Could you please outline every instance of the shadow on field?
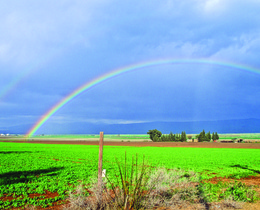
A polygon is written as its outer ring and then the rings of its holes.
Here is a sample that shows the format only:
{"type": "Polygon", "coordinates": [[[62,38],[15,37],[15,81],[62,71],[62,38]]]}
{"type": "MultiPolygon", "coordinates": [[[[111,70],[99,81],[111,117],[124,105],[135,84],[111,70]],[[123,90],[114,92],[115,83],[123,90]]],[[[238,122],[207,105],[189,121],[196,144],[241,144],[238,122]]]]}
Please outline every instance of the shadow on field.
{"type": "Polygon", "coordinates": [[[29,153],[39,153],[39,151],[33,151],[35,152],[27,151],[0,151],[0,154],[16,154],[29,153]]]}
{"type": "Polygon", "coordinates": [[[0,174],[0,185],[14,184],[17,183],[26,183],[41,175],[50,176],[55,176],[59,174],[60,173],[53,173],[51,172],[57,172],[65,168],[63,167],[51,167],[53,168],[45,169],[36,170],[24,171],[16,171],[0,174]],[[50,173],[51,173],[53,174],[47,174],[50,173]]]}
{"type": "Polygon", "coordinates": [[[246,166],[243,166],[239,164],[235,165],[231,165],[230,167],[235,167],[243,169],[252,171],[253,172],[260,174],[260,171],[258,170],[251,169],[246,166]]]}

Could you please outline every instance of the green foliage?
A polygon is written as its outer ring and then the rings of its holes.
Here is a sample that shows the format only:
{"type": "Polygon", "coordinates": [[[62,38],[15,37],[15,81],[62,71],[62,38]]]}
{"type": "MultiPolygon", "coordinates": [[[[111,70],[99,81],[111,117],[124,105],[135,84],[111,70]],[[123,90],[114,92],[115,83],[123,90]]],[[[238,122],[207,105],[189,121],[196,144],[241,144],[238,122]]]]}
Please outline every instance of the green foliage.
{"type": "Polygon", "coordinates": [[[164,142],[176,142],[180,141],[183,142],[187,141],[187,138],[185,130],[184,132],[183,130],[181,134],[177,133],[175,134],[174,135],[171,131],[169,135],[164,134],[164,135],[159,131],[155,129],[154,130],[150,130],[146,133],[150,135],[151,140],[153,140],[155,142],[161,141],[164,142]]]}
{"type": "Polygon", "coordinates": [[[151,140],[155,140],[154,139],[155,136],[156,140],[159,140],[156,138],[160,138],[162,135],[162,133],[156,129],[152,129],[154,130],[150,130],[146,133],[149,134],[151,140]]]}
{"type": "Polygon", "coordinates": [[[159,142],[160,140],[159,136],[156,134],[153,136],[153,141],[155,142],[159,142]]]}
{"type": "Polygon", "coordinates": [[[215,133],[213,131],[212,136],[212,140],[216,140],[215,133]]]}
{"type": "Polygon", "coordinates": [[[169,142],[179,142],[179,141],[183,142],[187,141],[187,138],[185,130],[184,132],[183,130],[181,134],[177,133],[175,134],[174,135],[171,131],[170,134],[166,135],[167,134],[162,135],[161,138],[158,138],[154,137],[157,138],[152,141],[156,141],[169,142]]]}
{"type": "Polygon", "coordinates": [[[182,136],[178,133],[176,133],[175,136],[175,141],[178,141],[176,142],[180,141],[181,137],[182,136]]]}
{"type": "Polygon", "coordinates": [[[219,136],[216,131],[215,135],[215,139],[218,140],[219,140],[219,136]]]}
{"type": "Polygon", "coordinates": [[[161,137],[161,141],[164,142],[168,141],[167,135],[164,135],[164,133],[161,137]]]}
{"type": "Polygon", "coordinates": [[[211,135],[209,130],[208,134],[207,132],[205,136],[208,142],[209,141],[211,140],[211,135]]]}
{"type": "Polygon", "coordinates": [[[212,140],[218,140],[219,138],[219,136],[216,131],[215,134],[213,131],[212,136],[212,140]]]}
{"type": "Polygon", "coordinates": [[[260,199],[257,197],[257,193],[254,190],[242,183],[241,182],[227,183],[220,182],[216,184],[202,182],[199,186],[200,193],[202,194],[204,198],[207,202],[211,202],[218,201],[224,199],[231,199],[235,201],[252,202],[254,202],[260,199]]]}
{"type": "Polygon", "coordinates": [[[206,134],[204,128],[203,130],[200,134],[196,135],[196,139],[197,138],[199,142],[208,141],[208,143],[211,139],[214,140],[218,140],[219,138],[218,134],[217,133],[216,131],[215,133],[213,132],[211,136],[210,131],[207,133],[206,134]]]}
{"type": "MultiPolygon", "coordinates": [[[[17,198],[11,201],[2,199],[0,202],[0,209],[7,209],[16,206],[21,207],[27,205],[44,206],[48,206],[56,200],[61,201],[67,196],[69,191],[73,191],[81,184],[86,185],[91,182],[90,178],[97,174],[98,166],[98,146],[80,145],[37,144],[11,143],[6,143],[0,142],[0,197],[13,196],[17,198]],[[47,191],[53,193],[57,192],[60,194],[53,199],[39,198],[45,194],[32,198],[28,197],[36,192],[43,193],[47,191]]],[[[150,147],[122,147],[104,146],[103,163],[103,168],[107,170],[107,173],[110,178],[110,173],[117,168],[116,161],[114,154],[116,154],[118,159],[123,158],[126,151],[129,156],[133,156],[137,153],[142,154],[149,158],[149,165],[152,167],[161,167],[169,169],[181,169],[185,171],[193,171],[200,174],[202,179],[209,179],[216,176],[221,177],[232,177],[237,178],[260,174],[260,169],[259,161],[260,159],[259,149],[228,149],[206,148],[172,148],[150,147]]],[[[127,160],[127,165],[131,167],[131,159],[127,160]]],[[[137,159],[138,165],[142,164],[142,160],[137,159]]]]}
{"type": "Polygon", "coordinates": [[[251,189],[247,186],[244,184],[240,182],[236,182],[233,184],[229,185],[227,189],[226,189],[224,193],[224,197],[227,197],[232,196],[235,201],[253,202],[257,200],[259,200],[255,191],[251,189]]]}
{"type": "Polygon", "coordinates": [[[96,167],[95,163],[89,162],[89,159],[93,159],[92,154],[89,155],[81,149],[70,151],[70,147],[62,145],[58,146],[49,146],[42,144],[36,145],[13,143],[0,143],[1,147],[0,156],[0,197],[4,196],[11,196],[16,198],[12,200],[0,201],[0,209],[6,209],[10,207],[21,207],[26,205],[30,205],[46,207],[51,205],[54,202],[64,200],[68,191],[72,190],[75,186],[79,184],[78,180],[86,180],[83,182],[87,183],[86,179],[92,175],[96,167]],[[45,198],[46,192],[51,193],[58,193],[55,198],[45,198]],[[41,195],[29,198],[30,194],[34,194],[37,193],[41,195]],[[74,157],[76,153],[78,157],[74,157]]]}
{"type": "Polygon", "coordinates": [[[176,138],[175,133],[174,135],[171,131],[170,134],[167,136],[167,135],[165,136],[168,137],[168,141],[176,141],[176,138]]]}
{"type": "Polygon", "coordinates": [[[181,142],[183,142],[187,141],[186,132],[184,131],[182,131],[180,139],[181,142]]]}
{"type": "Polygon", "coordinates": [[[198,136],[198,140],[199,142],[208,141],[207,137],[206,136],[204,128],[203,130],[198,136]]]}

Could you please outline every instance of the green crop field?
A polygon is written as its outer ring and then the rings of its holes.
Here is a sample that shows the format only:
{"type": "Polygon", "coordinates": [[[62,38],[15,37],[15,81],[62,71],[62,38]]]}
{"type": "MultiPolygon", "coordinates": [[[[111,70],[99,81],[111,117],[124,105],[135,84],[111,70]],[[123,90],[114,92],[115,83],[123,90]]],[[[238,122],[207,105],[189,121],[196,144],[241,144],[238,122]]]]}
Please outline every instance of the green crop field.
{"type": "MultiPolygon", "coordinates": [[[[0,142],[0,209],[23,206],[30,204],[32,205],[46,207],[52,205],[52,203],[65,200],[69,191],[74,189],[80,184],[89,184],[92,178],[97,176],[98,160],[98,146],[74,145],[36,144],[0,142]],[[52,197],[45,198],[45,194],[52,194],[52,197]]],[[[237,178],[260,174],[260,154],[258,149],[234,149],[200,148],[176,148],[154,147],[142,147],[104,146],[103,163],[103,168],[107,170],[107,175],[112,174],[115,168],[115,158],[123,159],[126,151],[130,163],[131,156],[138,154],[140,162],[144,155],[150,166],[159,167],[170,169],[182,169],[188,171],[193,171],[199,174],[202,180],[208,179],[215,176],[220,177],[233,177],[237,178]]]]}
{"type": "MultiPolygon", "coordinates": [[[[29,137],[29,138],[23,135],[13,135],[2,137],[0,137],[0,140],[5,141],[22,141],[26,140],[31,141],[36,140],[34,141],[40,140],[38,141],[45,140],[56,141],[63,140],[78,141],[76,140],[85,141],[99,141],[99,135],[89,134],[81,134],[73,135],[69,134],[59,135],[49,134],[51,135],[36,135],[29,137]]],[[[150,141],[149,135],[145,134],[123,134],[113,135],[107,134],[105,135],[104,136],[104,140],[107,141],[150,141]]]]}
{"type": "Polygon", "coordinates": [[[260,134],[258,133],[239,133],[235,134],[221,134],[219,135],[220,139],[231,139],[235,138],[248,139],[260,139],[260,134]]]}
{"type": "MultiPolygon", "coordinates": [[[[86,139],[86,140],[90,139],[94,139],[98,140],[99,139],[99,135],[86,135],[82,134],[80,135],[36,135],[31,138],[36,139],[69,139],[73,140],[80,139],[86,139]]],[[[149,135],[145,134],[125,134],[111,135],[107,134],[106,136],[105,134],[105,140],[138,140],[149,139],[149,135]]],[[[260,139],[260,133],[240,133],[234,134],[230,133],[232,134],[219,134],[220,139],[232,139],[236,138],[247,139],[260,139]]],[[[196,134],[190,134],[194,137],[192,138],[195,138],[196,134]]]]}
{"type": "MultiPolygon", "coordinates": [[[[30,138],[37,140],[38,139],[68,139],[75,140],[79,139],[90,140],[99,140],[99,135],[88,135],[81,134],[77,135],[36,135],[30,138]]],[[[107,139],[108,141],[112,139],[113,140],[138,140],[149,139],[149,135],[145,134],[139,134],[141,135],[133,134],[135,135],[126,134],[110,135],[108,134],[104,136],[106,141],[107,139]]]]}
{"type": "MultiPolygon", "coordinates": [[[[28,138],[26,136],[22,135],[13,135],[1,137],[0,138],[1,141],[22,141],[26,140],[31,141],[44,140],[57,141],[62,140],[77,141],[98,141],[99,139],[99,135],[91,134],[80,134],[74,135],[70,134],[58,135],[51,134],[49,135],[35,135],[28,138]]],[[[123,142],[130,141],[150,141],[149,135],[145,134],[116,134],[118,135],[110,134],[105,134],[104,136],[104,140],[107,141],[125,141],[123,142]]],[[[242,139],[246,142],[253,140],[250,142],[260,142],[260,133],[238,133],[234,134],[230,133],[232,134],[219,134],[219,141],[224,140],[242,139]]],[[[192,136],[192,138],[196,138],[196,134],[186,134],[192,136]]]]}

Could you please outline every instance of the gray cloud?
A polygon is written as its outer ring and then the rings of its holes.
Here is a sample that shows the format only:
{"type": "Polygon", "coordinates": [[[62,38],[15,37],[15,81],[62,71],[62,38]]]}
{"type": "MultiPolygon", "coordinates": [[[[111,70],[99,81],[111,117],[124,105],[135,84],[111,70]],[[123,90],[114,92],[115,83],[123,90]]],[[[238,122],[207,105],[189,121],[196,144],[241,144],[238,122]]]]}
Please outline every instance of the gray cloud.
{"type": "MultiPolygon", "coordinates": [[[[30,120],[18,117],[17,123],[22,121],[31,123],[32,118],[36,119],[42,115],[55,104],[78,87],[88,81],[113,69],[147,60],[151,60],[163,58],[202,58],[244,64],[257,68],[260,64],[259,58],[260,44],[259,34],[260,30],[260,3],[255,0],[209,0],[126,1],[109,0],[87,1],[49,1],[25,1],[1,2],[0,13],[0,89],[4,90],[13,83],[17,84],[0,103],[0,108],[3,114],[2,125],[4,118],[11,116],[31,116],[30,120]]],[[[66,124],[74,117],[80,121],[84,115],[86,122],[101,122],[106,123],[110,120],[117,123],[162,120],[168,121],[173,120],[181,121],[214,118],[233,118],[257,116],[259,101],[255,99],[258,95],[259,74],[249,77],[249,73],[208,65],[177,65],[152,67],[124,75],[106,82],[90,90],[76,98],[63,108],[54,116],[57,122],[66,124]],[[220,98],[216,103],[211,99],[215,97],[220,98]],[[98,102],[102,97],[102,105],[98,102]]],[[[15,118],[10,118],[9,125],[15,118]]]]}

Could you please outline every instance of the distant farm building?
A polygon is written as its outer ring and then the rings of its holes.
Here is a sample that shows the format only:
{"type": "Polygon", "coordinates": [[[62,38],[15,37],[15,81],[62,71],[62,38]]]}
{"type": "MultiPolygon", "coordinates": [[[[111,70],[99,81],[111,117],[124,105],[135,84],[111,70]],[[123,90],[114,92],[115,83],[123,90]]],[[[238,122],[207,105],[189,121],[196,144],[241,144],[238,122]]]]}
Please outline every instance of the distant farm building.
{"type": "Polygon", "coordinates": [[[260,140],[258,139],[244,139],[243,141],[246,143],[260,143],[260,140]]]}
{"type": "Polygon", "coordinates": [[[224,143],[233,143],[233,140],[222,140],[219,142],[224,143]]]}
{"type": "Polygon", "coordinates": [[[198,142],[198,139],[188,139],[187,142],[198,142]]]}
{"type": "Polygon", "coordinates": [[[222,143],[242,143],[243,141],[243,139],[232,139],[230,140],[225,140],[219,141],[222,143]]]}
{"type": "Polygon", "coordinates": [[[234,142],[237,143],[242,143],[243,141],[243,139],[238,139],[234,142]]]}

